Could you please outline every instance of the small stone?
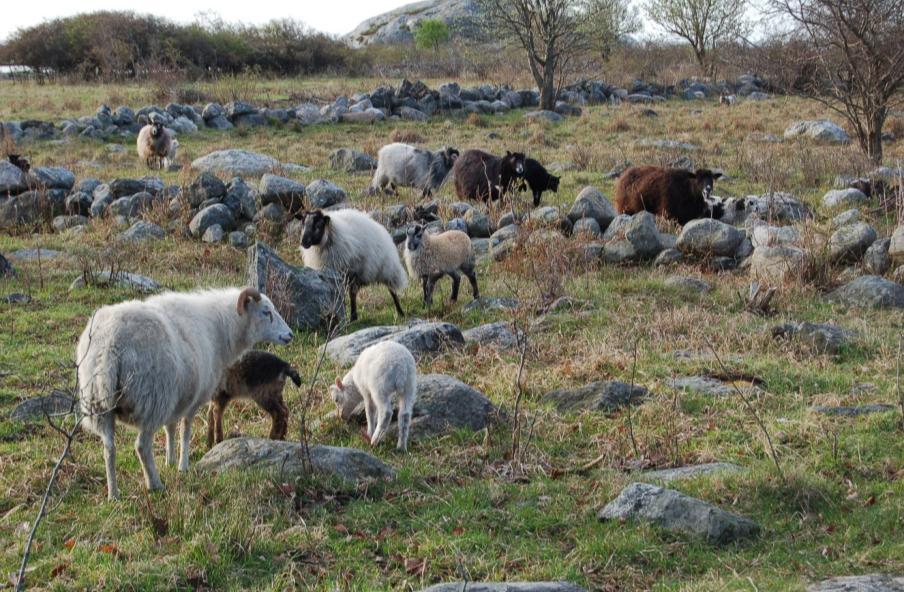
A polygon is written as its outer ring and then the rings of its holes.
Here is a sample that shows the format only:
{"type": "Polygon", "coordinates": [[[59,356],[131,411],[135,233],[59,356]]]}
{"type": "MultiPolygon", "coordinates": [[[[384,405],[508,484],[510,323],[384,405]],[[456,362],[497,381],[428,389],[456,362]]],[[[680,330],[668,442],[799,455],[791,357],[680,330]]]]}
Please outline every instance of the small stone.
{"type": "Polygon", "coordinates": [[[204,231],[202,238],[202,242],[209,243],[218,243],[223,241],[224,235],[224,229],[218,224],[213,224],[204,231]]]}
{"type": "Polygon", "coordinates": [[[568,389],[549,392],[543,396],[543,400],[552,402],[559,412],[571,412],[582,410],[602,411],[606,413],[611,413],[629,404],[637,404],[648,398],[650,394],[646,388],[638,385],[632,386],[624,382],[612,381],[597,381],[576,389],[568,389]]]}
{"type": "Polygon", "coordinates": [[[687,276],[670,276],[663,282],[666,287],[677,289],[698,292],[702,293],[710,291],[712,288],[708,282],[699,278],[687,276]]]}

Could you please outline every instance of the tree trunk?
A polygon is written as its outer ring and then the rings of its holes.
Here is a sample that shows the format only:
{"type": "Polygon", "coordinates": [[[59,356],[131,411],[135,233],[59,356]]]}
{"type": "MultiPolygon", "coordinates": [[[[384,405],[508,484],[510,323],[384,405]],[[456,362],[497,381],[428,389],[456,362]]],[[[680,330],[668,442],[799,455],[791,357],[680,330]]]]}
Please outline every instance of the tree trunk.
{"type": "Polygon", "coordinates": [[[548,53],[543,72],[543,79],[541,87],[540,107],[545,110],[554,111],[557,98],[556,87],[556,65],[554,60],[548,53]]]}
{"type": "Polygon", "coordinates": [[[866,137],[859,138],[861,147],[866,153],[871,161],[876,165],[880,165],[883,159],[882,132],[886,116],[884,109],[879,109],[874,113],[870,114],[867,119],[867,124],[866,137]]]}

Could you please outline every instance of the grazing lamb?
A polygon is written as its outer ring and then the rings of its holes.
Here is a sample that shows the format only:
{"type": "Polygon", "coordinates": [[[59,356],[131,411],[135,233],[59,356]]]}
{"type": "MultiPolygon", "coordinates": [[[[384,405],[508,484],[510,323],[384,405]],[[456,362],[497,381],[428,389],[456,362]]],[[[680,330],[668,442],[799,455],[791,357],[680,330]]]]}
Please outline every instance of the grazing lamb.
{"type": "Polygon", "coordinates": [[[396,342],[384,341],[367,347],[360,355],[352,369],[342,379],[338,378],[330,388],[331,398],[337,406],[339,416],[346,421],[363,398],[367,424],[367,432],[371,447],[379,444],[389,427],[393,413],[392,397],[397,396],[399,408],[397,449],[406,452],[413,409],[417,393],[417,370],[414,358],[406,347],[396,342]]]}
{"type": "Polygon", "coordinates": [[[396,187],[413,187],[422,191],[422,198],[429,197],[445,180],[460,153],[452,147],[432,152],[402,143],[393,143],[379,149],[377,168],[372,182],[371,193],[375,193],[379,190],[385,191],[388,184],[392,192],[396,194],[396,187]]]}
{"type": "Polygon", "coordinates": [[[289,413],[282,395],[287,377],[291,379],[297,387],[301,387],[301,379],[296,370],[288,363],[277,356],[263,351],[250,351],[226,371],[214,396],[211,401],[208,412],[208,428],[207,443],[209,448],[223,441],[222,419],[226,407],[232,400],[239,399],[252,400],[271,417],[271,427],[269,438],[275,440],[283,440],[287,432],[289,413]]]}
{"type": "Polygon", "coordinates": [[[457,195],[461,199],[467,199],[487,201],[491,199],[495,201],[513,189],[516,181],[524,176],[525,166],[525,155],[521,153],[506,152],[505,156],[500,158],[480,150],[467,150],[460,156],[456,160],[452,170],[457,195]]]}
{"type": "Polygon", "coordinates": [[[170,162],[175,160],[177,149],[179,144],[175,138],[173,130],[166,128],[159,122],[154,122],[146,125],[140,130],[137,141],[137,150],[139,156],[150,169],[155,162],[158,168],[167,168],[170,162]]]}
{"type": "Polygon", "coordinates": [[[467,234],[458,230],[451,230],[436,234],[425,232],[424,226],[418,224],[408,228],[405,247],[404,258],[411,277],[421,280],[424,294],[424,302],[427,307],[432,306],[432,295],[437,281],[444,275],[449,275],[453,280],[451,302],[457,301],[460,283],[460,271],[466,275],[472,285],[472,294],[475,299],[479,298],[479,291],[475,271],[471,242],[467,234]]]}
{"type": "Polygon", "coordinates": [[[9,154],[8,157],[9,162],[18,168],[25,173],[29,172],[30,168],[30,163],[26,157],[16,154],[9,154]]]}
{"type": "Polygon", "coordinates": [[[557,193],[560,178],[549,174],[547,170],[537,160],[530,158],[526,158],[525,163],[523,179],[518,190],[523,192],[525,185],[529,186],[533,194],[533,206],[536,207],[540,204],[542,193],[547,190],[557,193]]]}
{"type": "Polygon", "coordinates": [[[301,240],[301,253],[305,265],[314,269],[331,269],[342,275],[348,286],[352,321],[357,319],[357,293],[360,288],[372,284],[382,284],[388,287],[398,315],[405,316],[397,294],[407,286],[407,278],[394,242],[386,229],[365,213],[350,208],[327,213],[321,210],[303,213],[297,216],[304,224],[301,240]]]}
{"type": "Polygon", "coordinates": [[[166,293],[141,301],[130,301],[102,307],[95,312],[81,336],[77,348],[79,403],[84,425],[103,440],[109,499],[119,497],[115,471],[114,427],[117,419],[138,429],[135,447],[148,489],[157,490],[163,488],[154,460],[152,448],[154,434],[162,425],[166,432],[166,461],[169,466],[175,462],[175,434],[177,426],[181,427],[179,471],[188,469],[191,423],[199,407],[210,400],[226,369],[258,342],[289,343],[293,334],[269,299],[253,288],[229,288],[186,293],[166,293]]]}
{"type": "Polygon", "coordinates": [[[724,212],[723,203],[710,200],[714,181],[722,175],[702,168],[693,173],[684,169],[675,169],[650,166],[632,167],[623,172],[616,185],[616,208],[619,213],[633,214],[646,210],[656,215],[674,220],[683,225],[694,219],[707,217],[720,218],[724,212]]]}

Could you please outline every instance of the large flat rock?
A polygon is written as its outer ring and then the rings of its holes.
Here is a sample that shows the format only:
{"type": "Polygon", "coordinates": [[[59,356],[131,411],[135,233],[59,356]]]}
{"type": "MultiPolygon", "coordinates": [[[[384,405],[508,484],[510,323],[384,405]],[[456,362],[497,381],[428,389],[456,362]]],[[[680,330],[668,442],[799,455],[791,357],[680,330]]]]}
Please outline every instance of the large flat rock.
{"type": "Polygon", "coordinates": [[[737,465],[731,463],[721,462],[713,462],[667,469],[644,471],[641,475],[644,479],[655,480],[664,482],[668,482],[698,477],[702,475],[706,475],[743,472],[743,468],[737,465]]]}
{"type": "Polygon", "coordinates": [[[229,149],[214,152],[194,160],[191,165],[193,170],[231,177],[237,176],[246,177],[258,177],[275,169],[279,166],[279,161],[267,155],[245,150],[229,149]]]}
{"type": "Polygon", "coordinates": [[[48,395],[32,398],[19,403],[10,414],[10,419],[14,421],[28,422],[43,421],[47,416],[54,417],[69,414],[77,409],[77,401],[64,392],[55,390],[48,395]]]}
{"type": "Polygon", "coordinates": [[[318,270],[290,265],[281,259],[266,243],[256,242],[248,251],[246,282],[269,296],[285,320],[293,327],[303,330],[313,330],[330,327],[332,323],[345,321],[345,307],[343,283],[341,276],[330,270],[318,270]]]}
{"type": "Polygon", "coordinates": [[[629,404],[638,404],[650,396],[649,390],[641,386],[635,384],[632,389],[631,385],[623,382],[615,381],[597,381],[576,389],[566,389],[549,392],[543,396],[543,400],[552,402],[559,412],[571,412],[586,410],[612,412],[629,404]]]}
{"type": "MultiPolygon", "coordinates": [[[[253,468],[277,469],[284,475],[298,475],[307,473],[302,443],[256,438],[240,437],[225,440],[207,452],[197,465],[198,470],[218,473],[230,470],[245,470],[253,468]]],[[[394,479],[395,472],[391,467],[367,452],[358,449],[317,445],[311,445],[310,450],[311,462],[315,471],[337,476],[350,481],[360,481],[368,479],[394,479]]]]}
{"type": "Polygon", "coordinates": [[[464,345],[465,341],[461,331],[453,324],[441,322],[427,322],[416,320],[407,325],[378,326],[360,330],[354,333],[334,339],[324,346],[326,353],[332,361],[345,366],[354,364],[361,352],[369,346],[384,341],[393,341],[404,345],[417,358],[430,354],[437,353],[464,345]]]}
{"type": "Polygon", "coordinates": [[[760,527],[754,522],[746,518],[726,511],[707,502],[686,495],[676,491],[644,483],[635,482],[624,488],[617,498],[605,506],[597,515],[600,520],[612,520],[635,519],[646,521],[666,530],[700,537],[712,544],[724,544],[756,537],[760,531],[760,527]]]}
{"type": "Polygon", "coordinates": [[[867,275],[859,277],[835,290],[828,296],[830,300],[852,307],[875,308],[904,308],[904,286],[892,281],[876,276],[867,275]]]}
{"type": "Polygon", "coordinates": [[[813,584],[807,588],[807,592],[904,592],[904,575],[870,574],[864,575],[835,577],[813,584]]]}

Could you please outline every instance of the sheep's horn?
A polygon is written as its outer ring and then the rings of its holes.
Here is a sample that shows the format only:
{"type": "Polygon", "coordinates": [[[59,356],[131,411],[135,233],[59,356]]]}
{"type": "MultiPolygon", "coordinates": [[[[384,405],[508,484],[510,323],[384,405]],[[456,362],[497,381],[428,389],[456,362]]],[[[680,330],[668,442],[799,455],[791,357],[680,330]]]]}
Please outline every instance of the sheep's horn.
{"type": "Polygon", "coordinates": [[[253,299],[255,301],[259,302],[261,299],[261,294],[257,289],[250,287],[245,287],[240,293],[237,303],[237,311],[240,316],[246,312],[248,302],[253,299]]]}

